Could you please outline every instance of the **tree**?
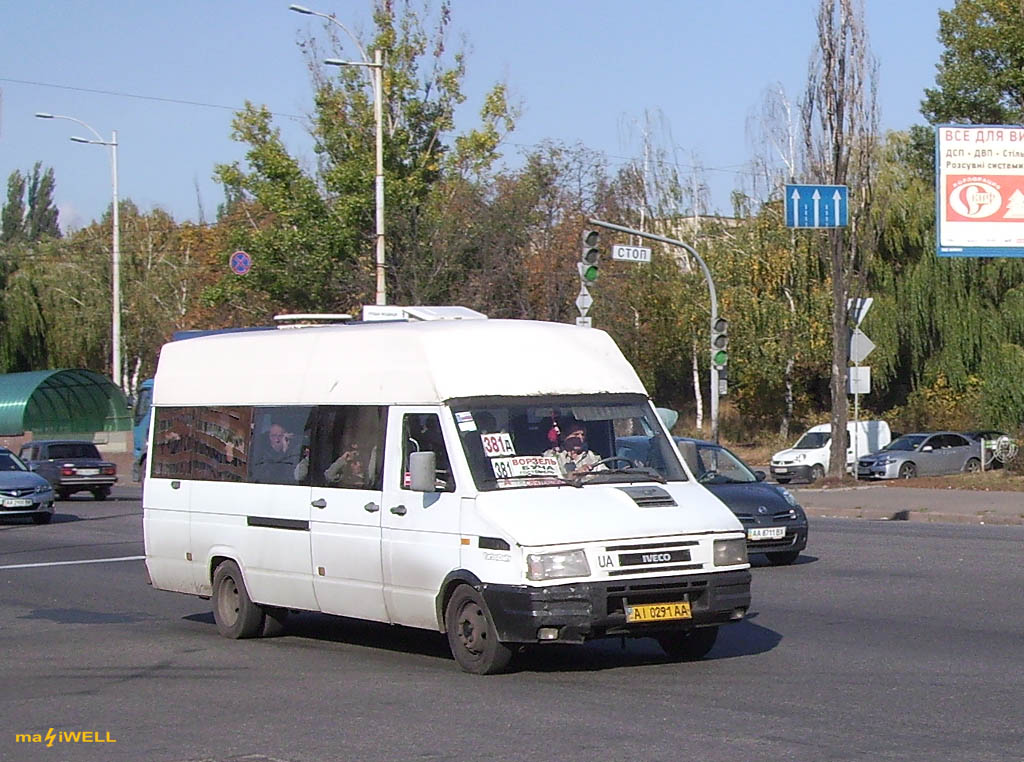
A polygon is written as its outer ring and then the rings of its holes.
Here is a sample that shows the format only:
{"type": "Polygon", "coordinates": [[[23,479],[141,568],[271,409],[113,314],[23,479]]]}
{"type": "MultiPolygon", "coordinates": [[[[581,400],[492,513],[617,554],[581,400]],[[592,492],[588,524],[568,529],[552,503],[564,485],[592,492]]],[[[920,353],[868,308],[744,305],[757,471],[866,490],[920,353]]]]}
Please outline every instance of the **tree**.
{"type": "MultiPolygon", "coordinates": [[[[830,375],[832,442],[845,442],[848,414],[846,389],[848,374],[848,338],[847,301],[853,285],[862,277],[864,261],[870,251],[870,226],[866,224],[869,210],[877,124],[876,93],[877,65],[869,50],[861,0],[821,0],[817,16],[818,48],[812,61],[803,109],[804,141],[808,174],[832,184],[849,186],[853,191],[850,195],[849,230],[835,228],[828,231],[828,245],[825,253],[832,290],[832,366],[830,375]]],[[[837,444],[832,447],[829,471],[834,477],[845,474],[846,457],[845,448],[837,444]]]]}
{"type": "Polygon", "coordinates": [[[957,0],[950,11],[939,10],[940,25],[938,38],[945,48],[937,65],[936,88],[926,89],[921,111],[930,123],[1020,124],[1024,119],[1024,17],[1020,3],[1009,0],[957,0]]]}
{"type": "Polygon", "coordinates": [[[28,179],[16,170],[9,175],[7,201],[0,215],[0,243],[8,243],[21,241],[34,242],[46,236],[57,237],[61,235],[58,225],[58,212],[53,202],[53,192],[55,187],[54,172],[51,167],[42,172],[41,162],[36,162],[28,179]]]}

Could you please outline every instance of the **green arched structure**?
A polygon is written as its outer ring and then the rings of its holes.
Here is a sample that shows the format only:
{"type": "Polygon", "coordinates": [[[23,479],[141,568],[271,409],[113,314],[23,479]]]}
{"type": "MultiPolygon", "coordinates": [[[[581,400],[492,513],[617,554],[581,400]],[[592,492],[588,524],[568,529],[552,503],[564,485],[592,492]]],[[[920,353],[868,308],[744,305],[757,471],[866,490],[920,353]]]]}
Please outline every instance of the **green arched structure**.
{"type": "Polygon", "coordinates": [[[54,436],[72,433],[127,431],[131,428],[131,420],[125,395],[111,380],[100,374],[85,369],[64,369],[4,374],[0,374],[0,436],[16,436],[30,430],[36,438],[41,435],[54,436]]]}

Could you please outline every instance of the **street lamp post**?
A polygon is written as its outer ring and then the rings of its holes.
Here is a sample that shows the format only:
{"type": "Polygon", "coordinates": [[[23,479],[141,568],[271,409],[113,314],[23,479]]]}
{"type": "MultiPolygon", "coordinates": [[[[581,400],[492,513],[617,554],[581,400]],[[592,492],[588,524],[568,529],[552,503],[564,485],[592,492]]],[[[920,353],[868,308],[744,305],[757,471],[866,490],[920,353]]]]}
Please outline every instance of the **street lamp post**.
{"type": "Polygon", "coordinates": [[[376,288],[375,305],[387,305],[385,270],[384,182],[383,159],[383,96],[382,89],[383,69],[382,52],[380,48],[375,49],[373,62],[369,61],[366,52],[355,37],[334,15],[315,11],[300,5],[292,4],[288,9],[302,14],[321,17],[339,26],[349,37],[359,50],[363,60],[351,61],[339,59],[327,59],[323,62],[328,65],[341,66],[349,65],[364,66],[371,69],[374,89],[375,149],[375,210],[376,232],[375,240],[376,258],[376,288]]]}
{"type": "Polygon", "coordinates": [[[42,119],[62,119],[74,122],[86,128],[94,135],[96,139],[90,139],[74,136],[69,139],[74,142],[105,146],[111,148],[112,206],[112,332],[111,378],[118,387],[122,387],[121,346],[121,308],[120,283],[119,218],[117,151],[117,131],[113,129],[110,141],[105,140],[92,126],[74,117],[40,112],[34,115],[42,119]]]}

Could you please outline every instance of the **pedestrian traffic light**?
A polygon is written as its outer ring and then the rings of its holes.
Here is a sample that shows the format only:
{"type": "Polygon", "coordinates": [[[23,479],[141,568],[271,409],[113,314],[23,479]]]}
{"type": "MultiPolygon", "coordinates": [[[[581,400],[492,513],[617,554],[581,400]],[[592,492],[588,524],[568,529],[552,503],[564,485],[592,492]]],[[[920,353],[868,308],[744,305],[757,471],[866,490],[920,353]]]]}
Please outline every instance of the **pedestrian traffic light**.
{"type": "Polygon", "coordinates": [[[583,231],[581,242],[582,243],[581,258],[578,266],[580,277],[584,284],[594,283],[598,276],[598,268],[600,256],[599,241],[599,231],[590,229],[583,231]]]}
{"type": "Polygon", "coordinates": [[[716,370],[721,372],[727,367],[728,359],[728,320],[721,317],[717,317],[712,324],[711,337],[711,355],[712,363],[716,370]]]}

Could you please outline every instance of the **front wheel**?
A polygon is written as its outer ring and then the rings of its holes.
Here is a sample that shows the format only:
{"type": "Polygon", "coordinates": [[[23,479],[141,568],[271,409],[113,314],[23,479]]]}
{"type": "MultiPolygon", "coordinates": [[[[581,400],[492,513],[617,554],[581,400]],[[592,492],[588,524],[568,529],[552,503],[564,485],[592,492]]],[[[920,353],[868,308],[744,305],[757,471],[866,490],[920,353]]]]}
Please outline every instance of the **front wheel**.
{"type": "Polygon", "coordinates": [[[248,594],[239,568],[234,561],[225,561],[218,566],[213,577],[213,611],[218,631],[227,638],[236,639],[257,637],[264,625],[264,612],[260,607],[253,603],[248,594]]]}
{"type": "Polygon", "coordinates": [[[795,562],[799,555],[799,551],[787,551],[785,552],[769,553],[765,555],[772,565],[789,565],[795,562]]]}
{"type": "Polygon", "coordinates": [[[702,658],[712,649],[716,641],[719,627],[712,626],[694,629],[688,632],[677,632],[660,635],[656,638],[663,650],[669,658],[676,660],[693,660],[702,658]]]}
{"type": "Polygon", "coordinates": [[[454,658],[464,671],[475,674],[492,674],[502,671],[509,663],[512,653],[506,645],[500,642],[491,615],[480,593],[470,586],[463,584],[456,589],[446,607],[445,624],[449,645],[454,658]]]}
{"type": "Polygon", "coordinates": [[[47,524],[51,522],[53,514],[47,511],[40,511],[33,514],[32,517],[33,522],[38,525],[47,524]]]}
{"type": "Polygon", "coordinates": [[[903,479],[908,479],[915,478],[917,475],[916,465],[908,462],[901,465],[898,472],[898,478],[903,479]]]}
{"type": "Polygon", "coordinates": [[[788,477],[775,477],[775,481],[779,484],[786,484],[790,483],[791,479],[788,477]]]}
{"type": "Polygon", "coordinates": [[[825,478],[825,470],[823,466],[819,464],[815,464],[812,468],[810,478],[810,482],[814,483],[819,481],[825,478]]]}

